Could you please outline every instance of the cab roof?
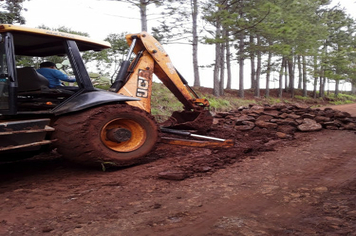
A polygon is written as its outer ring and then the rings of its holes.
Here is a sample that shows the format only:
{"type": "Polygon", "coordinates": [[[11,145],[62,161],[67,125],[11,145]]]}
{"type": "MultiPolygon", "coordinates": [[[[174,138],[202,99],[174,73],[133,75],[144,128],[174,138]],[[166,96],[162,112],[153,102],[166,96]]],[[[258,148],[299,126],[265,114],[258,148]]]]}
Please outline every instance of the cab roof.
{"type": "Polygon", "coordinates": [[[103,41],[99,41],[78,35],[61,32],[42,29],[31,28],[22,26],[18,26],[6,24],[0,24],[0,33],[11,32],[14,38],[15,50],[15,55],[31,56],[46,57],[44,56],[62,55],[66,54],[65,48],[63,43],[67,40],[74,40],[76,43],[80,51],[87,51],[91,50],[98,51],[111,47],[110,43],[103,41]]]}

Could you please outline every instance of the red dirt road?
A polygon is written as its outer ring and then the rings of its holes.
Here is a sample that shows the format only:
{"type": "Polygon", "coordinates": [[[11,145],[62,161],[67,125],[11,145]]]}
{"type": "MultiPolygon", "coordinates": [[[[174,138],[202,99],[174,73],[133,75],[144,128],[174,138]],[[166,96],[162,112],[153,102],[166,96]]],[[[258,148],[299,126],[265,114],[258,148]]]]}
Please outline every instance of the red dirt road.
{"type": "MultiPolygon", "coordinates": [[[[356,135],[354,131],[343,131],[323,130],[318,132],[308,133],[297,133],[296,139],[278,143],[271,151],[259,153],[255,152],[244,153],[238,144],[247,145],[241,140],[237,140],[237,147],[226,150],[219,150],[171,146],[160,144],[156,152],[150,155],[151,162],[115,171],[104,172],[76,167],[58,157],[51,155],[14,163],[0,164],[0,235],[168,235],[297,235],[356,235],[356,135]],[[189,173],[188,178],[178,181],[159,178],[161,172],[183,175],[189,173]]],[[[347,111],[356,117],[356,104],[334,107],[332,108],[347,111]]]]}

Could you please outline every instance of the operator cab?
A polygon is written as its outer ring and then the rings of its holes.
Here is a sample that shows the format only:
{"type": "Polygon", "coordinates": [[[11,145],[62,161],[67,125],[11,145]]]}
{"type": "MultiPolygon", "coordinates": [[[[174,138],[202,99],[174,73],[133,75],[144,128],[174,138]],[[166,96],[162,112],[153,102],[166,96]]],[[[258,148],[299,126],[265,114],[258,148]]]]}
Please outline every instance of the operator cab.
{"type": "MultiPolygon", "coordinates": [[[[81,94],[97,90],[94,88],[81,56],[81,52],[90,50],[99,51],[110,47],[109,43],[102,41],[97,41],[77,35],[41,29],[35,29],[19,26],[0,24],[0,115],[14,115],[24,113],[54,113],[61,107],[81,94]],[[76,79],[77,88],[58,88],[52,89],[48,87],[48,80],[36,71],[37,66],[30,64],[24,67],[17,65],[17,61],[24,56],[35,58],[39,61],[44,61],[47,57],[54,56],[58,56],[65,57],[70,63],[71,68],[76,79]]],[[[31,60],[32,63],[37,60],[31,60]]]]}

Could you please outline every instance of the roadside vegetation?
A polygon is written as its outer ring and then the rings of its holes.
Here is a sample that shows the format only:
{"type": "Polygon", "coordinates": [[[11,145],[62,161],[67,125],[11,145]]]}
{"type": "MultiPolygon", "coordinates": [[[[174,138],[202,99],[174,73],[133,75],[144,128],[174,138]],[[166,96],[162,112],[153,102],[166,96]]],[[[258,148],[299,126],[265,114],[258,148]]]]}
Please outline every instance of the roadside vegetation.
{"type": "MultiPolygon", "coordinates": [[[[122,1],[140,8],[142,31],[150,31],[163,44],[192,42],[194,78],[194,88],[200,97],[209,99],[212,112],[228,111],[252,104],[304,103],[314,107],[355,103],[356,95],[340,91],[339,87],[344,83],[350,83],[355,92],[356,80],[356,55],[354,51],[356,43],[356,22],[340,4],[332,4],[331,0],[321,1],[317,0],[287,1],[281,0],[231,1],[209,0],[205,1],[159,0],[151,1],[131,0],[122,1]],[[215,58],[211,58],[213,64],[204,65],[198,62],[198,44],[206,44],[215,46],[215,58]],[[211,67],[214,78],[213,89],[200,87],[199,67],[211,67]],[[161,10],[164,21],[157,21],[158,26],[151,29],[147,26],[147,10],[149,5],[161,10]],[[232,78],[231,73],[232,65],[239,65],[239,77],[232,78]],[[245,61],[251,63],[251,75],[243,74],[245,61]],[[272,79],[279,81],[279,89],[268,88],[272,79]],[[239,80],[239,90],[230,89],[232,80],[239,80]],[[260,88],[262,76],[266,78],[265,90],[260,88]],[[250,76],[251,90],[243,85],[250,76]],[[334,84],[332,92],[328,91],[327,85],[331,82],[334,84]],[[312,82],[314,91],[307,91],[307,86],[312,82]],[[272,72],[278,75],[273,78],[272,72]]],[[[86,64],[90,65],[91,71],[90,76],[95,87],[107,90],[128,50],[128,45],[125,38],[126,32],[118,32],[107,36],[104,40],[111,44],[112,48],[99,52],[85,52],[82,56],[86,64]]],[[[170,115],[172,111],[183,109],[181,103],[162,84],[154,83],[152,94],[152,115],[170,115]]],[[[0,22],[12,24],[25,24],[26,20],[20,13],[27,10],[23,6],[25,0],[13,1],[7,0],[0,4],[0,22]]],[[[61,57],[36,58],[20,57],[15,59],[17,66],[32,66],[37,68],[40,62],[47,60],[53,61],[67,74],[72,75],[69,61],[61,57]]],[[[40,28],[86,36],[90,33],[76,31],[64,26],[54,29],[41,24],[40,28]]]]}
{"type": "MultiPolygon", "coordinates": [[[[252,104],[263,105],[267,104],[272,105],[280,103],[293,104],[298,103],[307,104],[312,107],[316,108],[317,107],[331,105],[338,105],[356,103],[356,96],[350,92],[341,92],[337,95],[333,92],[329,91],[325,92],[324,96],[319,96],[318,93],[315,99],[313,96],[313,91],[308,91],[308,96],[303,96],[303,89],[297,89],[293,92],[295,93],[294,98],[291,98],[290,92],[283,91],[282,98],[278,97],[279,92],[278,89],[270,89],[269,94],[269,98],[265,96],[265,90],[261,90],[261,94],[260,97],[255,97],[253,89],[248,89],[244,91],[245,97],[240,99],[237,95],[239,90],[226,90],[223,96],[215,96],[213,93],[213,88],[197,87],[193,87],[194,90],[200,98],[206,98],[210,104],[210,109],[212,113],[220,112],[224,112],[236,109],[242,106],[248,106],[252,104]]],[[[183,106],[173,94],[161,83],[153,82],[151,110],[152,115],[156,116],[158,120],[165,120],[165,117],[170,116],[173,111],[178,111],[183,110],[183,106]]],[[[109,78],[91,72],[90,76],[95,87],[105,90],[109,89],[111,83],[109,78]]]]}
{"type": "MultiPolygon", "coordinates": [[[[252,104],[263,105],[267,104],[271,105],[281,103],[293,104],[298,103],[307,104],[313,107],[317,107],[331,105],[336,105],[356,103],[356,95],[352,95],[347,93],[340,93],[336,96],[331,92],[326,92],[324,97],[320,97],[314,98],[311,96],[302,97],[302,90],[295,90],[296,94],[294,98],[289,98],[287,94],[284,94],[283,98],[278,98],[277,93],[279,91],[270,91],[270,97],[267,98],[263,96],[263,89],[260,98],[254,97],[254,90],[245,90],[245,98],[238,98],[236,95],[239,90],[227,90],[223,96],[217,97],[213,95],[213,89],[201,87],[193,88],[201,98],[207,98],[211,105],[210,109],[213,113],[220,112],[224,112],[236,109],[242,106],[248,106],[252,104]]],[[[163,117],[170,116],[173,111],[182,110],[183,106],[171,92],[161,83],[153,83],[152,98],[152,107],[151,111],[154,116],[163,117]]]]}

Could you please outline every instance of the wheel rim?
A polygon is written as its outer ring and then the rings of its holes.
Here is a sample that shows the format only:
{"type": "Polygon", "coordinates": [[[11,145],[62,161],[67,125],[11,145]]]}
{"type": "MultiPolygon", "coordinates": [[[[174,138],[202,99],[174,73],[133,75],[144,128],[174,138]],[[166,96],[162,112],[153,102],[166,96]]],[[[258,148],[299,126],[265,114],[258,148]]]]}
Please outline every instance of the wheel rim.
{"type": "Polygon", "coordinates": [[[137,149],[143,145],[147,137],[145,129],[138,123],[136,121],[127,119],[115,119],[105,124],[101,131],[101,140],[104,145],[110,149],[114,151],[121,152],[129,152],[133,151],[137,149]],[[117,142],[113,141],[108,138],[109,135],[113,129],[123,129],[127,130],[131,133],[131,137],[127,141],[117,142]]]}

